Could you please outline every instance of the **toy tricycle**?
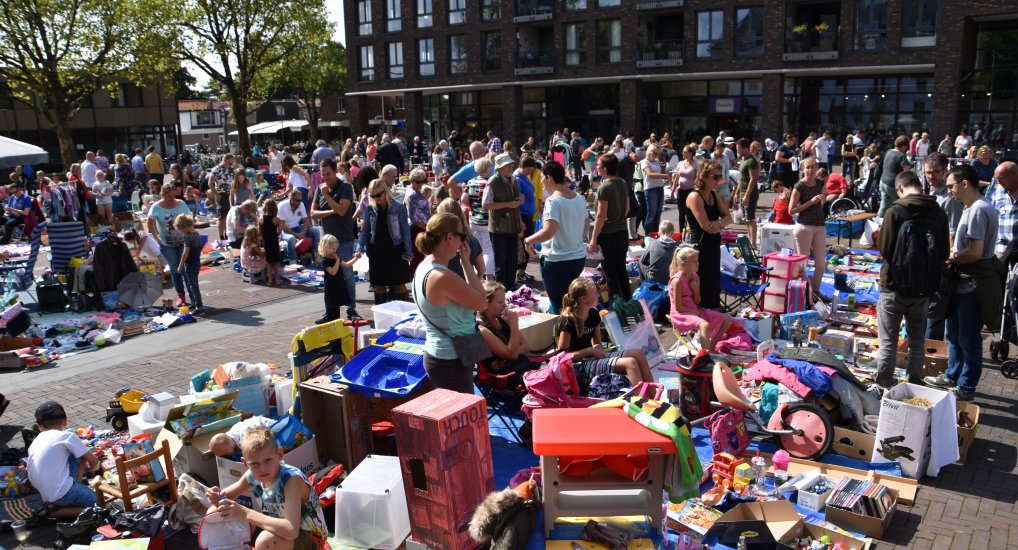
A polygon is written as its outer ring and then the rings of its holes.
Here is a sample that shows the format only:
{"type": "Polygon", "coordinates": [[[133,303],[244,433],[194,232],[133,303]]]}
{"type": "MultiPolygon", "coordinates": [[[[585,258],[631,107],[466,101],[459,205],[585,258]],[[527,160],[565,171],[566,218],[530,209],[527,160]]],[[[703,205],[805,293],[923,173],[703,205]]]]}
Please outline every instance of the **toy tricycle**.
{"type": "Polygon", "coordinates": [[[106,411],[106,421],[111,423],[113,429],[120,431],[124,431],[128,429],[127,420],[128,416],[138,413],[141,407],[147,399],[149,394],[125,386],[116,392],[115,399],[110,401],[106,411]]]}

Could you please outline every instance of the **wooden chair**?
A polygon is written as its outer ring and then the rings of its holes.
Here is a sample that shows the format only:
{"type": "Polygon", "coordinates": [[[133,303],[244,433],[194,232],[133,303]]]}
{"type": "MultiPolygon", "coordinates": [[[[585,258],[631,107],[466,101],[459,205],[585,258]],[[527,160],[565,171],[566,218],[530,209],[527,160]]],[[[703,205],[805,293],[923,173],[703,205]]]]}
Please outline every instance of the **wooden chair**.
{"type": "Polygon", "coordinates": [[[163,441],[161,448],[142,456],[127,461],[122,457],[116,458],[116,464],[119,480],[118,486],[102,480],[96,487],[97,502],[100,506],[105,507],[108,495],[111,501],[119,499],[123,501],[125,510],[129,512],[133,510],[132,500],[141,495],[147,495],[149,506],[157,502],[170,506],[178,500],[177,485],[173,470],[172,458],[168,441],[163,441]],[[123,491],[129,487],[126,475],[126,471],[150,462],[161,458],[165,476],[163,480],[155,483],[140,483],[127,493],[123,491]],[[155,495],[155,491],[163,487],[169,487],[170,499],[165,500],[155,495]]]}

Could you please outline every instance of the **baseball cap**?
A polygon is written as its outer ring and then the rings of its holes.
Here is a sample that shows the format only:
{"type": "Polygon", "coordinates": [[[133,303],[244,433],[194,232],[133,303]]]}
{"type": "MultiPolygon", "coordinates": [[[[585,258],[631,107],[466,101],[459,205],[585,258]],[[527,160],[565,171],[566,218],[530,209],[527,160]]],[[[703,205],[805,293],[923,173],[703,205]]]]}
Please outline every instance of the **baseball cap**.
{"type": "Polygon", "coordinates": [[[54,401],[46,401],[38,407],[35,413],[35,416],[37,423],[42,423],[57,420],[66,419],[66,414],[63,407],[58,403],[54,401]]]}
{"type": "Polygon", "coordinates": [[[502,153],[495,157],[495,165],[496,169],[501,168],[505,166],[514,164],[512,157],[506,153],[502,153]]]}

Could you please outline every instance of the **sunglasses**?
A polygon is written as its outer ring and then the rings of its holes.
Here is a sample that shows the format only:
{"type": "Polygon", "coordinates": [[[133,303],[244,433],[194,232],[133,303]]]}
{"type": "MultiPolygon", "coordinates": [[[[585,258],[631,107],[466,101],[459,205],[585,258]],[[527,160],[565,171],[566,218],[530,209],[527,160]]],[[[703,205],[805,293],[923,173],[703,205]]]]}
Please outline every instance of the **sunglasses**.
{"type": "Polygon", "coordinates": [[[718,181],[723,179],[723,176],[720,174],[711,174],[707,177],[709,177],[714,180],[718,181]]]}
{"type": "Polygon", "coordinates": [[[468,239],[468,235],[466,233],[462,232],[452,232],[451,234],[459,238],[463,241],[465,241],[468,239]]]}
{"type": "Polygon", "coordinates": [[[370,194],[370,196],[372,199],[376,199],[376,200],[384,196],[386,194],[383,192],[379,192],[381,193],[374,194],[370,194]]]}

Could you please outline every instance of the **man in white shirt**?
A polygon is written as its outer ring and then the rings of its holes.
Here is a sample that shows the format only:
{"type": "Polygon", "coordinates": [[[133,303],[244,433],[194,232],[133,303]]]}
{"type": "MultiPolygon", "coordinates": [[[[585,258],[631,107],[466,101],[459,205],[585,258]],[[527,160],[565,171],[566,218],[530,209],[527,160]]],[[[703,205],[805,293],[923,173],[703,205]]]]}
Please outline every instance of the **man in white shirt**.
{"type": "Polygon", "coordinates": [[[95,161],[95,153],[91,151],[88,151],[85,156],[85,160],[80,164],[82,181],[86,184],[86,188],[90,189],[96,180],[96,173],[98,168],[94,161],[95,161]]]}
{"type": "Polygon", "coordinates": [[[278,218],[283,221],[285,227],[281,235],[286,244],[288,259],[292,262],[296,261],[298,255],[296,248],[297,243],[306,237],[313,239],[311,249],[313,254],[317,253],[318,243],[321,237],[320,228],[312,226],[310,218],[302,201],[303,197],[299,189],[293,189],[289,196],[289,200],[278,205],[278,218]]]}
{"type": "Polygon", "coordinates": [[[814,150],[818,163],[818,167],[826,169],[829,174],[830,172],[829,154],[830,152],[830,133],[826,130],[820,138],[814,143],[814,150]]]}

